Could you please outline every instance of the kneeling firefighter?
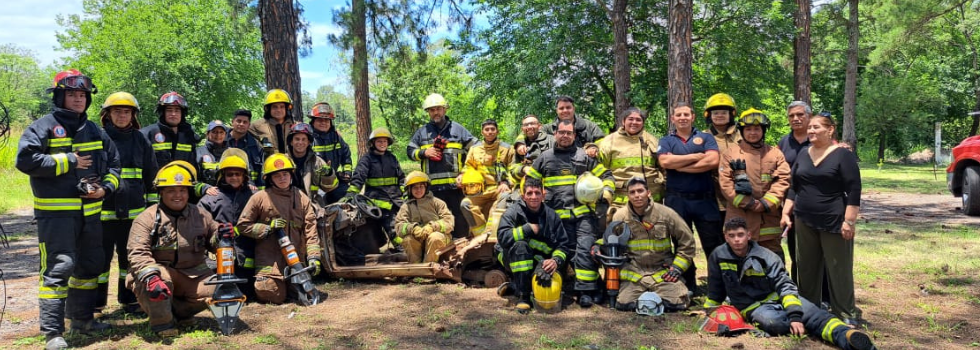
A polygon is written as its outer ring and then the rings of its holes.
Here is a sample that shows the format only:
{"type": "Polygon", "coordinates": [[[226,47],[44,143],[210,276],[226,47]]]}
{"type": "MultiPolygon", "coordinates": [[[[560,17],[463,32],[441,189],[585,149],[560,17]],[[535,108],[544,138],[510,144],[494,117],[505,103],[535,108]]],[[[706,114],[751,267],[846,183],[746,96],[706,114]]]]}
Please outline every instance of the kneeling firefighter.
{"type": "Polygon", "coordinates": [[[394,220],[395,231],[397,235],[394,242],[402,244],[408,257],[409,263],[430,262],[438,261],[437,251],[445,247],[451,242],[454,225],[454,218],[446,203],[435,197],[428,191],[429,179],[427,175],[420,171],[413,171],[407,175],[405,184],[410,195],[409,199],[401,206],[394,220]]]}
{"type": "MultiPolygon", "coordinates": [[[[236,226],[242,235],[256,239],[255,256],[256,277],[254,286],[257,300],[261,302],[280,304],[287,300],[286,279],[302,271],[302,261],[307,261],[307,266],[312,267],[312,275],[318,274],[321,268],[321,250],[313,205],[309,197],[297,188],[291,185],[294,166],[289,156],[278,153],[267,158],[263,167],[263,174],[266,187],[263,191],[254,194],[247,203],[236,226]]],[[[312,287],[308,280],[300,281],[289,278],[297,292],[310,293],[310,297],[297,293],[296,297],[304,304],[315,304],[319,298],[319,294],[312,287]],[[298,281],[300,286],[295,286],[298,281]]]]}
{"type": "Polygon", "coordinates": [[[205,280],[214,274],[205,263],[208,251],[213,252],[218,235],[235,236],[231,226],[220,227],[204,209],[188,204],[189,194],[196,182],[192,166],[185,162],[176,161],[165,165],[156,175],[154,183],[159,193],[160,202],[149,207],[134,220],[127,247],[130,266],[125,285],[134,292],[141,307],[148,314],[151,330],[162,336],[175,336],[179,333],[175,325],[191,323],[194,315],[207,308],[206,299],[212,295],[215,287],[204,284],[205,280]]]}

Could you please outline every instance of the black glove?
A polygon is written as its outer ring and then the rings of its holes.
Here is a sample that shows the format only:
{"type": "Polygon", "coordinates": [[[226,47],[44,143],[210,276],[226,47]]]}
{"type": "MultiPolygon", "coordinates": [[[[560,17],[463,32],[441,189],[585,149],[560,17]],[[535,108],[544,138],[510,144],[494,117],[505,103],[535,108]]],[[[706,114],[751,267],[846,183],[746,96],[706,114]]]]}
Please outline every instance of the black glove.
{"type": "Polygon", "coordinates": [[[732,173],[734,176],[735,191],[737,194],[748,195],[752,195],[752,186],[746,174],[746,162],[742,159],[734,159],[729,162],[732,173]]]}
{"type": "Polygon", "coordinates": [[[541,264],[538,264],[534,271],[534,275],[537,276],[537,280],[539,285],[546,288],[551,286],[552,274],[545,272],[541,264]]]}
{"type": "Polygon", "coordinates": [[[236,232],[232,224],[228,223],[219,224],[218,231],[219,237],[223,239],[227,238],[232,239],[236,237],[236,232]]]}
{"type": "Polygon", "coordinates": [[[341,180],[347,183],[349,183],[352,175],[350,171],[342,171],[344,172],[340,172],[340,176],[341,180]]]}
{"type": "Polygon", "coordinates": [[[334,171],[332,167],[328,165],[327,165],[316,170],[316,174],[320,176],[324,176],[328,177],[333,175],[334,171]]]}
{"type": "Polygon", "coordinates": [[[665,277],[669,276],[675,278],[680,278],[682,274],[682,273],[677,267],[673,266],[669,267],[667,272],[665,275],[665,277]]]}

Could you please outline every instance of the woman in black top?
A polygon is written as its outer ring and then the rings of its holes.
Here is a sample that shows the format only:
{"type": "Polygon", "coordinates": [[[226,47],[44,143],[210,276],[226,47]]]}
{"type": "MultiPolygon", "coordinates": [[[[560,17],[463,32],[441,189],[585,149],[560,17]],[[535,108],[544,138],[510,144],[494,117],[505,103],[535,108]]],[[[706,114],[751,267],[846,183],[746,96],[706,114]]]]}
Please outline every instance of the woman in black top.
{"type": "Polygon", "coordinates": [[[799,264],[799,287],[801,296],[809,300],[822,300],[821,284],[826,270],[828,277],[832,312],[849,324],[857,326],[861,311],[855,305],[853,274],[853,262],[855,226],[860,207],[861,179],[856,157],[853,152],[838,146],[833,142],[836,126],[833,119],[825,116],[815,116],[810,119],[807,133],[811,145],[800,153],[792,168],[792,185],[783,210],[782,226],[791,226],[790,213],[795,215],[799,264]]]}

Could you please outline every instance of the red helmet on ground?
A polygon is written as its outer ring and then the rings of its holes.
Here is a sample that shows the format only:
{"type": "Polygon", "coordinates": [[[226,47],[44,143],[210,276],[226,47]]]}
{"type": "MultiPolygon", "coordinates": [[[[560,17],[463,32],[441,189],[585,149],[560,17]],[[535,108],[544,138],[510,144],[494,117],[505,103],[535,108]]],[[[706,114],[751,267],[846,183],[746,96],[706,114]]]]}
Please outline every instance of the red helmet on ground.
{"type": "Polygon", "coordinates": [[[733,335],[737,332],[756,329],[753,326],[745,322],[738,309],[730,305],[722,305],[715,309],[710,315],[706,317],[702,324],[701,330],[709,333],[713,333],[719,336],[726,336],[733,335]]]}

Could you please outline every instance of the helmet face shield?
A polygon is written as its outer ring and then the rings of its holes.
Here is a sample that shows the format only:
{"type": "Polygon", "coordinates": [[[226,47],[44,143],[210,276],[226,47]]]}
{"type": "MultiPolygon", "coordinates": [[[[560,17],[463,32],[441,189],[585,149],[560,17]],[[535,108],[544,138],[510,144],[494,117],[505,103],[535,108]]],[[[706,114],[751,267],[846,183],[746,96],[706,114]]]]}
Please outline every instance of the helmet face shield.
{"type": "Polygon", "coordinates": [[[162,96],[161,97],[158,104],[161,105],[172,105],[179,106],[182,108],[187,108],[187,103],[185,99],[180,95],[176,93],[169,93],[162,96]]]}
{"type": "Polygon", "coordinates": [[[744,125],[768,125],[768,119],[762,114],[751,114],[746,116],[742,117],[741,124],[744,125]]]}
{"type": "Polygon", "coordinates": [[[81,90],[93,93],[97,93],[97,87],[92,82],[90,78],[84,75],[69,75],[57,81],[54,87],[56,89],[77,90],[81,90]]]}

